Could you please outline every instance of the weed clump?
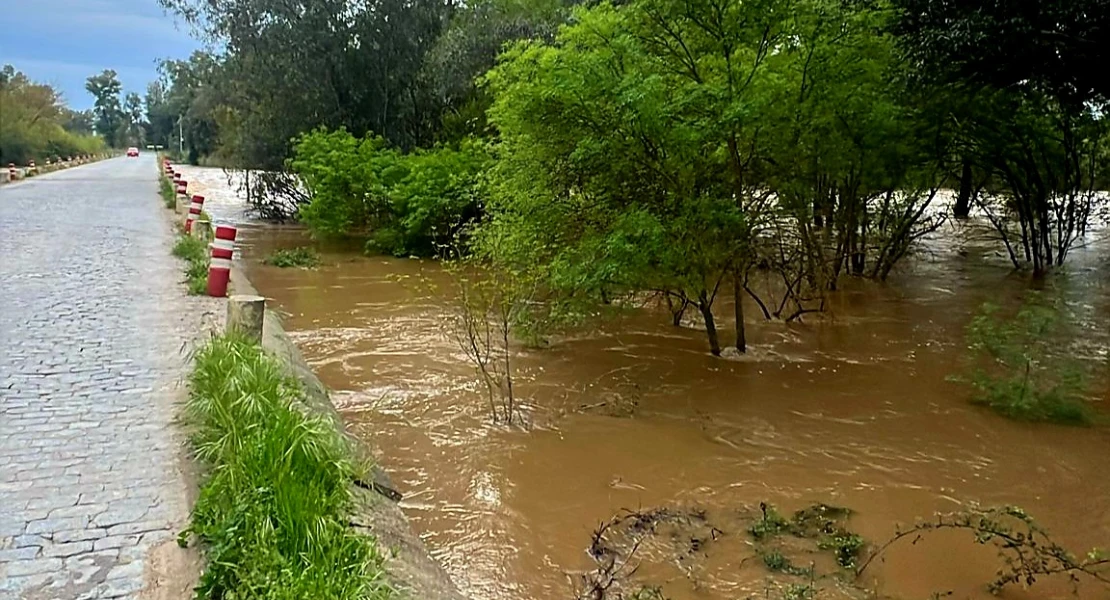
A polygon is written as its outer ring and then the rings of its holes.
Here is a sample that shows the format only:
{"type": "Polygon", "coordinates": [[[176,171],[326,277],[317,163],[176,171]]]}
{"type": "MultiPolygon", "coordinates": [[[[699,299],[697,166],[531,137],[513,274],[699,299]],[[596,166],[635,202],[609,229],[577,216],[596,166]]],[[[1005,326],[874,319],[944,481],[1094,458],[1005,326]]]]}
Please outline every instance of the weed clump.
{"type": "MultiPolygon", "coordinates": [[[[782,534],[789,534],[797,538],[815,540],[818,549],[831,551],[840,567],[849,568],[856,566],[859,556],[867,544],[862,537],[846,529],[844,523],[851,513],[848,509],[818,503],[795,512],[789,520],[780,515],[772,505],[760,503],[761,517],[750,526],[748,531],[757,542],[765,543],[782,534]]],[[[802,569],[795,566],[779,550],[763,548],[760,552],[764,564],[769,570],[796,575],[812,574],[812,570],[802,569]]]]}
{"type": "Polygon", "coordinates": [[[167,177],[163,176],[160,179],[160,194],[166,208],[172,210],[176,208],[176,194],[172,182],[167,177]]]}
{"type": "Polygon", "coordinates": [[[776,536],[791,529],[788,521],[778,513],[774,507],[765,503],[760,503],[761,518],[753,523],[749,528],[749,532],[757,541],[776,536]]]}
{"type": "Polygon", "coordinates": [[[349,485],[357,472],[343,440],[326,419],[307,415],[299,407],[301,389],[285,375],[277,361],[251,342],[233,335],[213,339],[196,353],[185,414],[193,430],[191,442],[196,455],[208,470],[188,528],[179,539],[184,542],[193,537],[202,543],[208,564],[196,589],[197,599],[246,598],[265,600],[312,598],[335,600],[383,600],[393,595],[383,578],[382,557],[372,539],[358,535],[348,527],[349,485]]]}
{"type": "Polygon", "coordinates": [[[207,244],[202,240],[185,235],[178,237],[172,250],[173,255],[186,261],[185,275],[189,295],[200,295],[205,293],[207,289],[207,279],[209,267],[209,258],[207,244]]]}
{"type": "Polygon", "coordinates": [[[307,247],[298,247],[290,249],[281,249],[274,252],[264,260],[264,264],[281,268],[314,268],[320,264],[320,257],[316,251],[307,247]]]}

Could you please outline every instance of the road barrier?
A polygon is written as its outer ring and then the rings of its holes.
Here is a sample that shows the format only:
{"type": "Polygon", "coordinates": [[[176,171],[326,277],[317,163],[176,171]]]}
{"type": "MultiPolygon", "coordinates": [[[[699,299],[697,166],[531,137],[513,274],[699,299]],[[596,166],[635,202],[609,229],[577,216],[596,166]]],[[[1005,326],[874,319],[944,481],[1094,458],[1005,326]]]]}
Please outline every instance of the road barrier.
{"type": "Polygon", "coordinates": [[[212,297],[225,297],[227,292],[237,231],[235,227],[227,225],[217,225],[213,242],[208,246],[212,249],[207,284],[207,294],[212,297]]]}
{"type": "Polygon", "coordinates": [[[193,195],[186,219],[185,224],[185,234],[188,235],[191,233],[193,224],[200,216],[203,209],[204,197],[199,195],[193,195]]]}
{"type": "Polygon", "coordinates": [[[30,160],[29,163],[29,171],[37,174],[37,170],[36,165],[34,160],[30,160]]]}
{"type": "Polygon", "coordinates": [[[17,180],[17,171],[14,163],[9,163],[8,167],[9,173],[9,181],[13,182],[17,180]]]}

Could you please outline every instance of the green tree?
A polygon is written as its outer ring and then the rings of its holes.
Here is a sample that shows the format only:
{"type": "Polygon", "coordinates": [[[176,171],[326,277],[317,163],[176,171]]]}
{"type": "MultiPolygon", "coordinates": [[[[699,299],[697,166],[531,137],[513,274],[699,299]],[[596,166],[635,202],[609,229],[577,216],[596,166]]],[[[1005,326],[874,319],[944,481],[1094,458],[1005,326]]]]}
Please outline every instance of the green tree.
{"type": "Polygon", "coordinates": [[[1110,28],[1110,5],[1102,0],[1047,0],[1016,4],[987,0],[957,1],[895,0],[898,16],[892,27],[913,68],[914,81],[923,93],[944,98],[951,108],[946,115],[959,123],[957,138],[965,160],[986,171],[987,191],[979,203],[998,232],[1016,268],[1030,265],[1036,275],[1062,264],[1075,241],[1085,234],[1089,220],[1103,202],[1095,192],[1100,175],[1106,168],[1100,148],[1106,136],[1105,110],[1110,99],[1110,87],[1097,68],[1110,58],[1108,45],[1097,43],[1110,28]]]}
{"type": "Polygon", "coordinates": [[[943,177],[932,164],[934,136],[897,78],[901,64],[889,37],[883,34],[884,9],[820,0],[805,2],[714,0],[678,3],[667,0],[637,0],[625,5],[581,9],[551,44],[535,41],[515,46],[486,77],[494,101],[488,116],[499,132],[498,161],[492,172],[492,219],[482,229],[499,239],[509,238],[490,259],[516,269],[535,269],[546,274],[552,310],[572,317],[589,312],[582,305],[651,290],[675,300],[677,324],[686,305],[699,309],[713,354],[721,352],[712,307],[721,290],[733,283],[737,350],[745,350],[743,305],[750,296],[766,317],[790,320],[822,307],[824,295],[844,272],[884,279],[916,240],[942,222],[927,210],[943,177]],[[753,269],[772,281],[773,300],[748,286],[753,269]]]}
{"type": "Polygon", "coordinates": [[[63,104],[60,95],[49,85],[34,82],[10,65],[5,65],[0,72],[0,163],[26,164],[31,160],[43,161],[48,158],[78,154],[88,154],[96,152],[103,148],[103,140],[92,135],[92,127],[87,114],[72,111],[63,104]]]}
{"type": "Polygon", "coordinates": [[[126,116],[123,111],[120,98],[121,86],[115,71],[108,68],[101,73],[87,78],[86,89],[94,98],[94,112],[96,116],[95,126],[97,131],[111,147],[118,147],[125,141],[121,135],[121,127],[125,126],[126,116]]]}

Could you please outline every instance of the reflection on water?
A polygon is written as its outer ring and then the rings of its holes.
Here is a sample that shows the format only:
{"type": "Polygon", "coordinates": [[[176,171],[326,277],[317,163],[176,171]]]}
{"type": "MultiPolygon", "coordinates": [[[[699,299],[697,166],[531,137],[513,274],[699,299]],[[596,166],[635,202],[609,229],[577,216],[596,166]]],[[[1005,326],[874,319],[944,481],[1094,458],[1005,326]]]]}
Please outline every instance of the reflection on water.
{"type": "MultiPolygon", "coordinates": [[[[403,507],[436,556],[470,597],[485,600],[570,598],[567,574],[592,567],[586,551],[593,528],[622,508],[680,506],[704,508],[725,524],[723,538],[697,567],[661,559],[643,569],[674,600],[763,597],[765,571],[752,554],[746,535],[729,520],[763,500],[790,511],[817,501],[854,508],[852,527],[869,540],[888,539],[897,524],[970,503],[1021,505],[1076,551],[1110,544],[1110,433],[1104,428],[1075,429],[1012,422],[966,404],[964,389],[947,381],[961,352],[962,327],[982,301],[1016,299],[1027,285],[988,244],[960,242],[951,229],[941,233],[886,286],[853,281],[834,300],[830,317],[803,324],[751,323],[748,334],[752,358],[725,360],[708,356],[702,331],[672,328],[664,315],[641,312],[545,349],[520,352],[518,385],[534,426],[527,431],[489,426],[483,395],[449,332],[450,283],[435,263],[327,252],[319,270],[281,270],[259,264],[269,250],[308,243],[298,230],[246,226],[240,236],[251,279],[286,317],[287,328],[326,385],[353,430],[373,442],[384,466],[405,496],[403,507]],[[602,406],[619,405],[631,416],[610,416],[602,406]]],[[[998,567],[992,551],[960,535],[946,534],[896,549],[866,579],[882,593],[915,599],[950,590],[956,598],[987,598],[983,585],[998,567]]],[[[1099,366],[1098,394],[1110,395],[1106,364],[1110,307],[1105,246],[1076,251],[1069,274],[1069,296],[1087,324],[1078,348],[1099,366]]],[[[1010,590],[1006,598],[1068,597],[1067,582],[1058,581],[1026,591],[1010,590]]],[[[1105,591],[1086,585],[1080,597],[1105,598],[1105,591]]]]}

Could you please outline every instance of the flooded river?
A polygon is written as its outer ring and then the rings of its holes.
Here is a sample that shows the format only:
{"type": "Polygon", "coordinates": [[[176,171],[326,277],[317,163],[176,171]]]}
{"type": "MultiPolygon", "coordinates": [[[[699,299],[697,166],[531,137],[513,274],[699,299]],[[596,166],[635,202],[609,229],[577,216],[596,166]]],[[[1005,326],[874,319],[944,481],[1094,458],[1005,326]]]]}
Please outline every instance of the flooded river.
{"type": "MultiPolygon", "coordinates": [[[[1017,299],[1028,286],[988,244],[968,242],[956,229],[946,229],[884,285],[853,281],[834,297],[830,315],[801,324],[749,322],[750,357],[729,360],[709,357],[701,329],[671,327],[667,314],[645,309],[544,349],[522,349],[516,359],[518,395],[526,401],[531,428],[493,427],[476,376],[451,335],[451,281],[434,262],[363,256],[350,249],[321,246],[323,265],[316,270],[276,269],[259,262],[274,249],[310,244],[299,229],[249,225],[240,230],[240,245],[251,280],[285,317],[285,326],[332,395],[352,431],[372,441],[382,465],[405,496],[403,508],[432,551],[467,595],[478,600],[572,599],[572,576],[595,566],[586,552],[594,528],[622,509],[678,507],[706,510],[721,532],[711,548],[680,559],[658,545],[643,550],[641,576],[659,585],[672,600],[764,598],[767,574],[738,518],[764,501],[787,512],[820,502],[851,508],[850,527],[872,543],[888,539],[900,523],[971,505],[1020,505],[1052,532],[1056,540],[1077,551],[1110,546],[1110,430],[1016,423],[967,403],[966,389],[945,379],[958,369],[964,326],[983,301],[1017,299]]],[[[894,547],[885,561],[869,568],[865,583],[884,596],[923,599],[936,591],[955,598],[981,598],[999,563],[990,549],[975,545],[970,535],[953,532],[894,547]]],[[[1110,337],[1110,250],[1103,245],[1074,253],[1068,295],[1084,318],[1081,347],[1097,368],[1096,395],[1110,398],[1106,348],[1110,337]]],[[[1070,598],[1066,577],[1008,591],[1004,598],[1070,598]]],[[[240,218],[234,202],[206,204],[215,217],[240,218]]],[[[1108,598],[1106,589],[1084,584],[1080,598],[1108,598]]],[[[731,307],[723,302],[717,311],[727,340],[731,307]]],[[[218,178],[211,171],[191,176],[211,182],[215,196],[218,178]]]]}

